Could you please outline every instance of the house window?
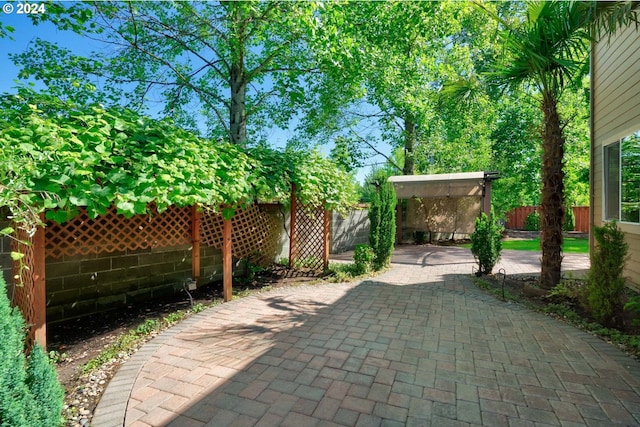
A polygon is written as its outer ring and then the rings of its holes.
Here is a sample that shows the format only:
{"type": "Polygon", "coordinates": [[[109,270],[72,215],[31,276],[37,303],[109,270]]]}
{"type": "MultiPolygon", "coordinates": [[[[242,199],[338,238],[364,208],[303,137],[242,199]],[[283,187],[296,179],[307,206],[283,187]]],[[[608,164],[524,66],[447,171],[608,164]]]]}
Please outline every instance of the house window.
{"type": "Polygon", "coordinates": [[[609,220],[614,219],[630,223],[640,223],[640,131],[617,142],[604,147],[604,209],[605,219],[609,220]]]}
{"type": "Polygon", "coordinates": [[[604,179],[605,219],[610,220],[614,219],[619,220],[619,200],[619,189],[620,169],[619,165],[620,161],[620,142],[615,143],[604,147],[604,179]]]}

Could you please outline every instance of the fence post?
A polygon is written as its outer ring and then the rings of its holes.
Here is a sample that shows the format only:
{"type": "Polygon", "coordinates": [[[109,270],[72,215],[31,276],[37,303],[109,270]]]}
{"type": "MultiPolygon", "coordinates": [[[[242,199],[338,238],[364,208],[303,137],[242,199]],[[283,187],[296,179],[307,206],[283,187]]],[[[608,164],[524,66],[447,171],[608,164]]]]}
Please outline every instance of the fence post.
{"type": "Polygon", "coordinates": [[[233,273],[232,266],[232,242],[231,238],[232,226],[232,220],[223,219],[223,291],[223,298],[225,302],[231,301],[232,297],[232,277],[233,273]]]}
{"type": "Polygon", "coordinates": [[[296,241],[296,217],[297,209],[296,186],[293,182],[291,187],[290,220],[290,232],[289,265],[289,269],[293,268],[295,255],[296,255],[295,247],[297,242],[296,241]]]}
{"type": "Polygon", "coordinates": [[[323,264],[324,270],[327,270],[329,262],[330,242],[331,211],[324,209],[323,230],[323,264]]]}
{"type": "Polygon", "coordinates": [[[192,278],[198,283],[200,276],[200,221],[201,220],[197,205],[193,205],[191,211],[191,222],[192,258],[192,278]]]}
{"type": "MultiPolygon", "coordinates": [[[[34,313],[33,326],[35,341],[41,345],[46,350],[46,287],[45,264],[45,232],[44,227],[38,226],[35,234],[33,238],[33,255],[34,263],[33,280],[34,298],[33,302],[34,306],[34,313]]],[[[42,220],[45,218],[41,215],[42,220]]]]}

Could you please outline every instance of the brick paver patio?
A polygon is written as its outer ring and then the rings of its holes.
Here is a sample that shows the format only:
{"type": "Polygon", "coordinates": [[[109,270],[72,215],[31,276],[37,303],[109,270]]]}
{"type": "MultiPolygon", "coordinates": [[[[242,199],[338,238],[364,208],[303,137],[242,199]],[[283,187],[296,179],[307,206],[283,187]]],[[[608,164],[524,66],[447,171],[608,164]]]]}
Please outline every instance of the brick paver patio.
{"type": "MultiPolygon", "coordinates": [[[[368,281],[348,284],[330,284],[279,289],[241,299],[201,312],[156,337],[124,364],[109,385],[94,415],[93,426],[368,426],[519,426],[640,425],[640,364],[613,347],[592,336],[559,321],[528,310],[516,304],[501,302],[479,291],[469,280],[473,261],[468,249],[404,246],[397,249],[391,270],[368,281]]],[[[538,272],[540,255],[505,251],[501,265],[508,274],[538,272]]],[[[589,264],[586,256],[566,256],[564,266],[572,270],[584,270],[589,264]]]]}

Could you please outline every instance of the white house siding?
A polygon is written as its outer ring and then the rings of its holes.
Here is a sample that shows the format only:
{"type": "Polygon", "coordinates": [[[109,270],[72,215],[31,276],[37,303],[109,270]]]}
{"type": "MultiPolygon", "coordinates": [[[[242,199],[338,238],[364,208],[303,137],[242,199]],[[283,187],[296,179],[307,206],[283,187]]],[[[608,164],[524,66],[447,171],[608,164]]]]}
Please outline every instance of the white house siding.
{"type": "MultiPolygon", "coordinates": [[[[592,61],[592,99],[593,129],[592,154],[593,158],[592,171],[592,208],[594,225],[603,225],[603,146],[607,145],[640,130],[640,32],[634,24],[613,36],[610,40],[606,37],[593,48],[592,61]]],[[[630,256],[626,264],[625,274],[634,286],[640,288],[640,225],[620,223],[620,227],[626,234],[626,239],[629,245],[630,256]]]]}

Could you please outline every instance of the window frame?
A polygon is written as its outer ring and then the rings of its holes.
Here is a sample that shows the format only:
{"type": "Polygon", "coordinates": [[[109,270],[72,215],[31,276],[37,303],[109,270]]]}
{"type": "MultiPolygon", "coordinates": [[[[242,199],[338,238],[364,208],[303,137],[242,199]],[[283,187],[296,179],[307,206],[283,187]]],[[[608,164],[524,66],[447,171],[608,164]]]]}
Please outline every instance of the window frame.
{"type": "Polygon", "coordinates": [[[624,137],[602,146],[602,217],[603,221],[607,222],[615,220],[620,223],[635,226],[640,225],[640,216],[638,222],[634,222],[626,220],[622,220],[623,212],[623,184],[622,180],[623,176],[623,145],[626,140],[634,137],[640,140],[640,129],[624,137]],[[611,153],[617,146],[617,159],[616,163],[617,171],[616,177],[617,195],[609,190],[612,186],[610,181],[611,161],[611,153]],[[610,194],[615,194],[617,201],[617,205],[615,209],[616,216],[614,217],[610,211],[610,194]]]}

